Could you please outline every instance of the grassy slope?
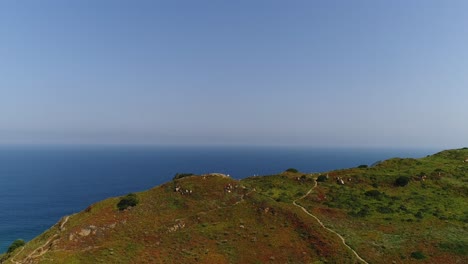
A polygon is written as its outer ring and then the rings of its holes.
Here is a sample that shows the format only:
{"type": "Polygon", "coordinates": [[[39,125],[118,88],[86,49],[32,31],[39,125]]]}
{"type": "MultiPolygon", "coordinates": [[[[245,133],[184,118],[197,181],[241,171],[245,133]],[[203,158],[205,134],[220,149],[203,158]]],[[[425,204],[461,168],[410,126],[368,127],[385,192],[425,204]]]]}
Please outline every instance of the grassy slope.
{"type": "MultiPolygon", "coordinates": [[[[241,181],[219,176],[189,177],[176,180],[137,194],[141,203],[127,211],[118,211],[116,205],[120,198],[111,198],[93,205],[87,210],[71,216],[61,232],[58,224],[27,244],[23,250],[17,249],[12,255],[16,261],[24,260],[56,233],[54,241],[45,246],[48,250],[44,255],[28,259],[42,263],[248,263],[357,263],[355,256],[341,243],[337,236],[324,229],[312,218],[293,205],[292,201],[301,197],[314,186],[316,175],[306,175],[286,172],[278,175],[247,178],[241,181]],[[189,196],[174,191],[175,186],[193,191],[189,196]],[[224,190],[228,183],[234,187],[231,193],[224,190]],[[79,235],[83,230],[92,232],[86,236],[79,235]]],[[[442,152],[422,159],[391,159],[371,168],[361,169],[356,168],[329,172],[327,181],[319,183],[312,193],[299,202],[328,226],[344,236],[348,244],[370,263],[421,263],[466,263],[468,243],[467,225],[468,219],[467,195],[468,163],[463,162],[468,156],[468,149],[442,152]],[[398,176],[408,176],[413,179],[406,187],[395,187],[394,182],[398,176]],[[366,196],[365,191],[378,190],[380,194],[376,196],[366,196]],[[338,185],[333,177],[345,178],[345,185],[338,185]],[[427,180],[419,182],[417,176],[425,174],[427,180]],[[417,261],[415,251],[426,258],[417,261]]],[[[32,255],[40,255],[39,250],[32,255]]]]}
{"type": "Polygon", "coordinates": [[[330,227],[345,235],[352,246],[370,262],[381,262],[385,259],[401,263],[421,262],[434,263],[468,263],[468,199],[468,163],[463,162],[468,156],[468,149],[461,149],[441,152],[421,159],[393,159],[383,162],[372,168],[339,170],[328,173],[329,179],[318,186],[313,193],[300,202],[325,222],[330,227]],[[397,187],[393,184],[398,176],[409,176],[412,180],[406,187],[397,187]],[[346,185],[337,185],[333,177],[341,177],[346,179],[346,185]],[[368,190],[378,190],[381,194],[375,197],[364,195],[368,190]],[[413,257],[414,252],[419,252],[426,257],[419,260],[413,257]],[[420,180],[420,175],[426,175],[425,181],[420,180]]]}
{"type": "MultiPolygon", "coordinates": [[[[139,194],[140,203],[130,210],[120,212],[116,208],[119,198],[113,198],[94,204],[88,212],[84,211],[72,216],[65,226],[66,230],[59,232],[58,224],[39,237],[28,243],[24,250],[16,256],[14,260],[23,260],[54,234],[59,234],[57,241],[46,254],[33,260],[42,263],[217,263],[262,263],[269,262],[292,263],[320,263],[320,259],[335,262],[355,263],[354,258],[340,243],[337,238],[318,227],[316,222],[289,203],[280,203],[253,190],[250,184],[219,176],[181,178],[139,194]],[[174,186],[180,186],[184,189],[192,190],[192,195],[183,195],[174,191],[174,186]],[[97,230],[87,236],[77,235],[84,229],[97,230]],[[234,187],[232,192],[227,192],[223,189],[229,183],[234,187]]],[[[293,189],[303,193],[314,184],[310,179],[307,184],[287,176],[278,176],[293,189]]]]}

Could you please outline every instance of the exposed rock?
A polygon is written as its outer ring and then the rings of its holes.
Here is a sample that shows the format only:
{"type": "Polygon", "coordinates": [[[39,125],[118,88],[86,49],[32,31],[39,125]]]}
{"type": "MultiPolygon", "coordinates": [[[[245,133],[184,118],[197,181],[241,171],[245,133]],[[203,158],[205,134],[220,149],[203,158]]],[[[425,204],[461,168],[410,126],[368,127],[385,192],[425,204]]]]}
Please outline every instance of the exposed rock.
{"type": "Polygon", "coordinates": [[[344,185],[345,184],[344,180],[340,177],[338,177],[337,176],[336,181],[339,185],[344,185]]]}
{"type": "Polygon", "coordinates": [[[90,235],[90,234],[92,230],[88,228],[84,228],[77,234],[81,236],[86,236],[90,235]]]}
{"type": "Polygon", "coordinates": [[[184,222],[180,222],[176,224],[171,227],[169,227],[167,231],[168,233],[178,231],[176,230],[183,229],[185,227],[185,223],[184,222]]]}
{"type": "Polygon", "coordinates": [[[224,191],[230,193],[231,193],[231,192],[233,189],[233,185],[230,183],[228,183],[228,184],[224,186],[224,191]]]}

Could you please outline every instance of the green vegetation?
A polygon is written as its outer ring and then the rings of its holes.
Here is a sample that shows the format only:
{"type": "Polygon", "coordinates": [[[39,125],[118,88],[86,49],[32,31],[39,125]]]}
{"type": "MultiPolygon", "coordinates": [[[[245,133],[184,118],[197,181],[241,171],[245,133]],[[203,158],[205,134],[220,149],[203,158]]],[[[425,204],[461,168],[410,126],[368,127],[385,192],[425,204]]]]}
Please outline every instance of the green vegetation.
{"type": "Polygon", "coordinates": [[[297,169],[293,168],[288,168],[286,171],[286,172],[297,173],[299,172],[297,169]]]}
{"type": "Polygon", "coordinates": [[[465,241],[456,241],[454,242],[448,242],[440,243],[439,246],[442,250],[454,253],[460,255],[468,256],[468,243],[465,241]]]}
{"type": "Polygon", "coordinates": [[[423,253],[419,251],[416,251],[411,253],[411,257],[415,259],[422,260],[420,259],[425,259],[426,257],[423,253]]]}
{"type": "Polygon", "coordinates": [[[312,176],[303,175],[299,178],[292,176],[288,176],[286,172],[283,174],[274,175],[259,177],[253,177],[242,180],[243,183],[253,189],[254,188],[260,193],[273,199],[278,202],[283,202],[290,203],[294,200],[302,196],[307,192],[314,180],[312,176]]]}
{"type": "Polygon", "coordinates": [[[468,155],[468,150],[460,149],[445,151],[419,159],[404,159],[396,158],[380,162],[374,166],[364,170],[357,168],[347,169],[328,172],[331,178],[349,179],[343,186],[333,181],[327,181],[317,186],[307,199],[301,200],[301,204],[313,212],[327,226],[348,238],[351,246],[359,252],[364,252],[366,261],[374,263],[381,263],[382,255],[398,259],[404,263],[416,258],[410,255],[425,247],[423,262],[432,263],[446,263],[467,262],[468,234],[466,228],[468,221],[468,163],[464,162],[468,155]],[[376,246],[368,246],[371,242],[376,246]]]}
{"type": "Polygon", "coordinates": [[[18,239],[14,241],[9,247],[7,251],[7,253],[10,253],[16,250],[16,249],[25,245],[25,241],[21,239],[18,239]]]}
{"type": "Polygon", "coordinates": [[[173,180],[180,179],[185,177],[194,176],[194,174],[192,173],[176,173],[174,177],[173,176],[173,180]]]}
{"type": "Polygon", "coordinates": [[[368,165],[362,164],[364,165],[359,165],[358,168],[368,168],[368,165]]]}
{"type": "Polygon", "coordinates": [[[398,186],[402,187],[406,186],[409,182],[410,181],[409,177],[403,176],[398,177],[395,181],[395,185],[398,186]]]}
{"type": "Polygon", "coordinates": [[[347,244],[369,263],[468,263],[468,163],[463,161],[468,158],[468,149],[447,150],[421,159],[392,158],[365,168],[358,167],[327,172],[320,174],[302,174],[293,169],[274,175],[247,178],[239,181],[231,178],[213,175],[194,177],[187,173],[177,174],[174,180],[145,192],[110,199],[91,205],[92,210],[85,210],[72,216],[63,227],[59,223],[12,254],[4,254],[0,262],[81,263],[295,263],[358,263],[357,259],[336,234],[324,228],[318,223],[317,218],[328,228],[344,237],[347,244]],[[293,202],[302,206],[317,219],[295,206],[293,202]],[[34,261],[26,260],[31,253],[35,257],[34,261]],[[132,210],[123,210],[137,204],[132,210]],[[116,212],[116,203],[120,211],[116,212]]]}
{"type": "Polygon", "coordinates": [[[130,193],[123,197],[122,197],[117,205],[118,209],[122,211],[123,210],[127,209],[128,207],[132,207],[137,205],[139,202],[138,198],[137,198],[136,194],[132,193],[130,193]]]}
{"type": "Polygon", "coordinates": [[[381,197],[382,193],[381,193],[377,190],[368,190],[370,191],[366,191],[365,194],[365,195],[370,197],[377,198],[381,197]]]}
{"type": "Polygon", "coordinates": [[[317,182],[323,182],[327,180],[327,177],[325,175],[321,175],[317,177],[317,182]]]}

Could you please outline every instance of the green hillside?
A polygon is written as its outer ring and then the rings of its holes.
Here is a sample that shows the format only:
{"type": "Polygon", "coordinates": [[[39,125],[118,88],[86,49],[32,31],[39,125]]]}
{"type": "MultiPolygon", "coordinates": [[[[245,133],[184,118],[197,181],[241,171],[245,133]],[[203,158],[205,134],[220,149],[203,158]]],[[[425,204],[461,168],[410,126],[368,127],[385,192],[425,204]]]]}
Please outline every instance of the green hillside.
{"type": "Polygon", "coordinates": [[[172,181],[147,191],[128,196],[111,198],[92,205],[82,212],[62,218],[58,223],[36,238],[2,257],[1,263],[468,263],[468,161],[468,148],[444,151],[421,159],[390,159],[370,167],[364,166],[318,174],[301,173],[291,169],[277,175],[263,176],[237,180],[221,175],[179,175],[172,181]]]}

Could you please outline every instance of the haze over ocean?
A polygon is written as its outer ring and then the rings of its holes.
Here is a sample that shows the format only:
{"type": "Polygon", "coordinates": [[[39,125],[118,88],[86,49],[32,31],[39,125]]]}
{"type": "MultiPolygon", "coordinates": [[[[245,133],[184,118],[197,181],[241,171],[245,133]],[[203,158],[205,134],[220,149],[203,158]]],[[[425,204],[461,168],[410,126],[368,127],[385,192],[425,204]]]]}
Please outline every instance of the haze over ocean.
{"type": "Polygon", "coordinates": [[[468,112],[466,108],[468,55],[468,1],[408,0],[380,1],[364,0],[344,1],[334,0],[300,1],[262,0],[216,1],[210,0],[188,1],[114,1],[5,0],[0,2],[0,139],[2,144],[76,144],[285,145],[333,147],[417,147],[456,148],[466,144],[468,112]]]}
{"type": "Polygon", "coordinates": [[[145,190],[170,180],[178,172],[206,173],[217,172],[225,173],[239,179],[257,174],[262,175],[278,173],[290,167],[294,167],[304,172],[318,172],[341,168],[352,167],[362,164],[371,164],[376,161],[393,157],[421,157],[439,151],[434,149],[394,149],[332,148],[328,149],[289,147],[148,147],[135,146],[119,147],[88,146],[84,147],[70,146],[49,147],[43,146],[1,146],[0,151],[0,210],[0,252],[4,251],[17,238],[29,240],[40,234],[57,222],[61,217],[80,211],[95,202],[111,197],[145,190]]]}

